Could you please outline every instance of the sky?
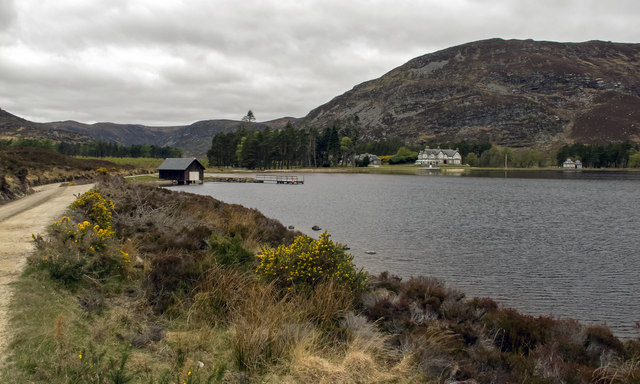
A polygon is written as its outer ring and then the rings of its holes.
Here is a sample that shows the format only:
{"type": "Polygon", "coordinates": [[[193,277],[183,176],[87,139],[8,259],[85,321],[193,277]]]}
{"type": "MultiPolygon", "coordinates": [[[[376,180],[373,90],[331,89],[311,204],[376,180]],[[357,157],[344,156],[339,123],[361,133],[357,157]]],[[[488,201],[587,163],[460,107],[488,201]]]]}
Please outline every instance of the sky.
{"type": "Polygon", "coordinates": [[[287,116],[300,117],[358,84],[378,77],[415,57],[464,43],[490,38],[546,40],[568,42],[595,40],[640,43],[640,1],[630,0],[229,0],[0,0],[0,108],[27,119],[38,122],[74,120],[86,123],[108,122],[153,125],[182,125],[209,119],[240,119],[251,109],[258,122],[287,116]]]}

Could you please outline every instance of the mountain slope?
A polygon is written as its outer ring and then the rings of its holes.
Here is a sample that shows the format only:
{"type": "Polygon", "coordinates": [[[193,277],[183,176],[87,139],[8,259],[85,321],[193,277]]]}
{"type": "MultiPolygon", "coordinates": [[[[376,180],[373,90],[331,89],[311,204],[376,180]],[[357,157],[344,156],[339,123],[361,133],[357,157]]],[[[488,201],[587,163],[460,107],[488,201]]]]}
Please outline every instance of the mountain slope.
{"type": "Polygon", "coordinates": [[[83,134],[57,128],[50,128],[42,127],[40,124],[29,121],[14,115],[4,110],[0,110],[0,140],[16,140],[20,139],[37,140],[41,140],[48,139],[55,143],[63,141],[69,143],[86,143],[92,141],[91,138],[83,134]]]}
{"type": "Polygon", "coordinates": [[[640,44],[618,44],[595,41],[583,43],[562,43],[492,39],[461,45],[416,58],[377,79],[363,83],[310,112],[302,121],[309,126],[328,126],[334,121],[358,115],[363,128],[363,137],[370,139],[379,139],[391,136],[418,143],[434,139],[441,141],[452,140],[490,141],[501,145],[549,148],[572,142],[604,143],[614,140],[640,140],[640,44]]]}
{"type": "MultiPolygon", "coordinates": [[[[56,130],[65,130],[80,133],[91,137],[96,140],[115,142],[126,146],[144,144],[180,148],[185,156],[194,156],[199,157],[204,156],[211,145],[211,139],[218,133],[236,130],[240,125],[241,121],[227,120],[204,120],[185,126],[175,126],[157,127],[140,125],[107,123],[85,124],[73,121],[54,122],[41,124],[41,126],[56,130]]],[[[251,129],[258,129],[262,130],[268,127],[272,129],[283,128],[287,122],[296,122],[296,118],[283,118],[261,123],[251,123],[251,129]]]]}
{"type": "Polygon", "coordinates": [[[65,130],[79,133],[91,137],[95,140],[113,142],[125,145],[139,145],[143,144],[158,145],[164,141],[167,135],[182,128],[181,126],[169,127],[154,127],[135,124],[120,124],[104,122],[105,123],[86,124],[73,121],[63,121],[59,122],[43,123],[42,126],[51,129],[65,130]]]}

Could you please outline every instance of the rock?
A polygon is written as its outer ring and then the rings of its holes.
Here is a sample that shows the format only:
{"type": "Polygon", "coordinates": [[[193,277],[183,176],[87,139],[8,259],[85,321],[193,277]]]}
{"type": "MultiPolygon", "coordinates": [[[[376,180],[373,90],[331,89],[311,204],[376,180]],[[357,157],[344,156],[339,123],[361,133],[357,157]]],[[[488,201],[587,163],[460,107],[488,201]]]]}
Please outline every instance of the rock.
{"type": "Polygon", "coordinates": [[[317,231],[321,230],[321,228],[319,226],[315,225],[312,227],[312,230],[317,231]]]}
{"type": "Polygon", "coordinates": [[[369,250],[364,252],[367,254],[368,254],[372,255],[377,253],[374,251],[369,250]]]}
{"type": "Polygon", "coordinates": [[[292,225],[290,225],[289,224],[288,229],[292,230],[296,228],[292,225]]]}

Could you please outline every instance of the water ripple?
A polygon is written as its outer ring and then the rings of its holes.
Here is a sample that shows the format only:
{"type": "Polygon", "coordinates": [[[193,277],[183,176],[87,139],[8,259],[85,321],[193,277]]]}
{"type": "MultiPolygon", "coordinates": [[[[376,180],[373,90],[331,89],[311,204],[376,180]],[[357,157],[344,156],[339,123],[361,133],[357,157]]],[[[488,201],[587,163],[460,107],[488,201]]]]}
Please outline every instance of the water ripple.
{"type": "Polygon", "coordinates": [[[640,180],[607,174],[599,178],[589,172],[588,179],[533,179],[415,176],[309,174],[302,186],[208,183],[202,186],[175,188],[210,195],[224,201],[257,208],[266,215],[314,236],[311,226],[319,225],[333,235],[334,239],[349,245],[358,265],[374,273],[386,270],[404,277],[426,275],[437,277],[462,290],[469,296],[485,296],[529,314],[575,318],[586,323],[607,323],[619,337],[639,336],[633,324],[640,320],[640,262],[637,231],[640,226],[640,180]],[[373,256],[364,253],[368,250],[377,251],[373,256]]]}

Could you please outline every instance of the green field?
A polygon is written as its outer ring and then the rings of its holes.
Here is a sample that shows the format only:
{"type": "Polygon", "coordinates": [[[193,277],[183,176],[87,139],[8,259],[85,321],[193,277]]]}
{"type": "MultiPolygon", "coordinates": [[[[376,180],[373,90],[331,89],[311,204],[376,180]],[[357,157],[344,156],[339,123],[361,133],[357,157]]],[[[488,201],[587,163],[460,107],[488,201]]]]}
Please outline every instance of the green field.
{"type": "Polygon", "coordinates": [[[84,159],[91,159],[104,160],[112,162],[119,165],[131,165],[140,168],[156,168],[165,160],[161,158],[130,158],[108,157],[90,157],[76,156],[77,158],[84,159]]]}

